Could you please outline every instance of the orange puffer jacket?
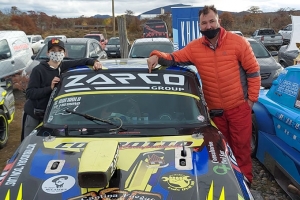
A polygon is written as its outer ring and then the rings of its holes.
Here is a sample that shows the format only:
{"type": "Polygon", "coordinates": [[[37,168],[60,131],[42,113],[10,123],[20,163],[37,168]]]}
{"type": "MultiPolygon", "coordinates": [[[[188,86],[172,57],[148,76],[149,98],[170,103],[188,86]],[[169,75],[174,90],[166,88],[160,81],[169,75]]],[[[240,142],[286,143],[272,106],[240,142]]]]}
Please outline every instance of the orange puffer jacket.
{"type": "Polygon", "coordinates": [[[209,43],[204,37],[194,40],[182,49],[170,54],[157,51],[152,51],[151,56],[156,54],[159,58],[159,64],[167,66],[176,65],[195,65],[201,78],[204,95],[209,109],[222,109],[227,110],[233,108],[242,104],[245,100],[249,99],[253,102],[256,102],[258,98],[261,81],[260,72],[259,74],[260,69],[249,42],[245,38],[233,33],[227,31],[221,27],[221,30],[219,34],[218,45],[215,50],[209,47],[209,43]]]}

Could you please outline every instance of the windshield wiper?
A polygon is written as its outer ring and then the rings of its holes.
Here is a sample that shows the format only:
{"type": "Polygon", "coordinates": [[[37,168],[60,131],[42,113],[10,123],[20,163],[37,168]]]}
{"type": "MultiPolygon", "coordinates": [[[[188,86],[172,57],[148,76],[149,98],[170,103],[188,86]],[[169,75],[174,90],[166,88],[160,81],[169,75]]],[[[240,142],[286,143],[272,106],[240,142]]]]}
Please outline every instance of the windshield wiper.
{"type": "Polygon", "coordinates": [[[118,128],[114,129],[109,130],[111,131],[114,131],[119,129],[123,131],[127,131],[127,129],[122,128],[122,122],[121,120],[121,125],[119,126],[109,121],[95,117],[90,115],[77,112],[67,109],[65,111],[68,113],[74,114],[85,118],[91,121],[96,122],[94,121],[99,121],[107,124],[112,125],[118,128]]]}

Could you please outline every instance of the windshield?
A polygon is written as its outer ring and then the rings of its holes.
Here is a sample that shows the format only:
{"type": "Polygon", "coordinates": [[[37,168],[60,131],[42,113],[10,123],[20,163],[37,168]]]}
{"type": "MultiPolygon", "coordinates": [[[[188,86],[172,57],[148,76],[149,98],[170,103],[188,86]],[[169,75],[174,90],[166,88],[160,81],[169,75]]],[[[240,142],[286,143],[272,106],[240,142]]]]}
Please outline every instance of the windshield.
{"type": "Polygon", "coordinates": [[[133,45],[129,57],[134,58],[148,58],[150,54],[153,50],[156,50],[167,53],[172,53],[174,50],[174,46],[170,43],[158,42],[155,42],[151,43],[147,43],[137,44],[133,45]]]}
{"type": "Polygon", "coordinates": [[[107,44],[108,45],[120,45],[120,40],[117,38],[113,38],[109,39],[109,40],[107,44]]]}
{"type": "MultiPolygon", "coordinates": [[[[105,120],[116,118],[118,123],[122,120],[122,125],[127,128],[132,126],[149,127],[157,127],[157,125],[165,125],[169,127],[172,127],[185,125],[198,124],[198,126],[206,121],[205,117],[205,110],[200,105],[199,99],[189,96],[158,93],[117,93],[94,91],[96,92],[87,92],[81,95],[77,93],[71,93],[66,96],[64,95],[55,98],[47,120],[48,124],[59,125],[67,125],[71,127],[74,125],[79,125],[83,126],[90,125],[96,125],[93,121],[85,119],[84,117],[65,112],[66,109],[93,116],[105,120]]],[[[105,123],[97,122],[104,126],[108,126],[105,123]]]]}
{"type": "MultiPolygon", "coordinates": [[[[86,56],[86,44],[78,44],[66,43],[65,45],[66,53],[66,57],[73,59],[85,58],[86,56]]],[[[47,53],[47,44],[45,44],[45,45],[42,49],[40,53],[36,58],[37,60],[42,59],[48,58],[47,53]]]]}
{"type": "Polygon", "coordinates": [[[258,58],[266,58],[270,57],[270,55],[268,51],[264,48],[263,44],[261,44],[258,42],[254,41],[250,41],[250,44],[257,59],[258,58]]]}

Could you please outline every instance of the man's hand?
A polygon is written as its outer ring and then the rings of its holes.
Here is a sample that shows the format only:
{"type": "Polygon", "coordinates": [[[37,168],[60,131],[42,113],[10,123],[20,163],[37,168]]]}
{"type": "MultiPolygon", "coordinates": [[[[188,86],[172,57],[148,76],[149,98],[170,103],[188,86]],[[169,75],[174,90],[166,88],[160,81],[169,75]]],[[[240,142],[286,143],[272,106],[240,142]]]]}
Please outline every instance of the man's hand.
{"type": "Polygon", "coordinates": [[[58,77],[54,77],[51,83],[51,87],[52,91],[55,86],[60,80],[60,78],[58,77]]]}
{"type": "Polygon", "coordinates": [[[147,59],[148,69],[150,74],[153,68],[154,69],[158,63],[158,56],[154,55],[152,56],[147,59]]]}
{"type": "Polygon", "coordinates": [[[251,109],[253,106],[254,102],[252,102],[252,101],[248,99],[247,101],[251,109]]]}
{"type": "Polygon", "coordinates": [[[95,61],[93,67],[94,70],[97,70],[102,69],[102,65],[99,61],[95,61]]]}

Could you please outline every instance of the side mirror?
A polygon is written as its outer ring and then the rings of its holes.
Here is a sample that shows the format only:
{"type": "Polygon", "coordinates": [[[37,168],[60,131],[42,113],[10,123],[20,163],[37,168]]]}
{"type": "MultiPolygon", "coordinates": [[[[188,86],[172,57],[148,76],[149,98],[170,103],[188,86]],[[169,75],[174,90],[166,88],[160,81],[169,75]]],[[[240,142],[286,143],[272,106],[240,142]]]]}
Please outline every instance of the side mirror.
{"type": "Polygon", "coordinates": [[[278,56],[278,51],[271,51],[271,55],[274,56],[278,56]]]}
{"type": "Polygon", "coordinates": [[[223,109],[213,109],[209,111],[209,114],[211,118],[216,117],[222,116],[224,111],[223,109]]]}

